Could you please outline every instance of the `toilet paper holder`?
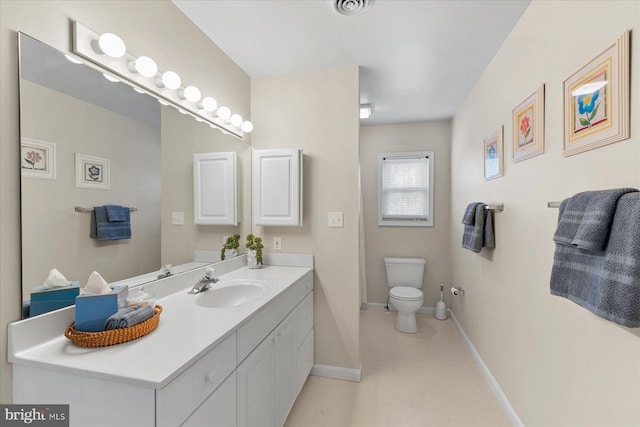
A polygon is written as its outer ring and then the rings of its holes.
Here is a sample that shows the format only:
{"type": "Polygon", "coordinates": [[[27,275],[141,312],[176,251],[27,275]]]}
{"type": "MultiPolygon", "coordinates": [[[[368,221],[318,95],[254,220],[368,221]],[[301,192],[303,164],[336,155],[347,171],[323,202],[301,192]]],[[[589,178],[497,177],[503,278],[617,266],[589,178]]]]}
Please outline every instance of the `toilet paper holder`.
{"type": "Polygon", "coordinates": [[[457,287],[452,287],[451,290],[452,295],[457,296],[462,295],[466,294],[465,293],[464,289],[457,287]]]}

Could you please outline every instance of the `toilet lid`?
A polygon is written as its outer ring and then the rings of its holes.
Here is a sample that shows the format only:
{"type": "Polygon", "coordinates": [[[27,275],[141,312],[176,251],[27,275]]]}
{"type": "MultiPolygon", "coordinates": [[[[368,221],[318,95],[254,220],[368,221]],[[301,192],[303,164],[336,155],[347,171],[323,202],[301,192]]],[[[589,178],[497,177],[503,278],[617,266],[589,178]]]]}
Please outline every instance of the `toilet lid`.
{"type": "Polygon", "coordinates": [[[415,300],[423,298],[423,293],[419,289],[411,287],[400,287],[393,287],[390,292],[390,295],[395,298],[401,300],[415,300]]]}

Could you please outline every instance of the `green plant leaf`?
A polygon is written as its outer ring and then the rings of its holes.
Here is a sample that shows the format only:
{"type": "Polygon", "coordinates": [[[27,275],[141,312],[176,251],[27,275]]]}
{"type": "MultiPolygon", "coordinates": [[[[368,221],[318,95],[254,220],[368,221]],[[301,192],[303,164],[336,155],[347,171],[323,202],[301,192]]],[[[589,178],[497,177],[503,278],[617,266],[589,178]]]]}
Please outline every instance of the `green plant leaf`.
{"type": "Polygon", "coordinates": [[[598,103],[594,109],[589,117],[589,121],[592,121],[595,117],[597,113],[600,103],[598,103]]]}
{"type": "Polygon", "coordinates": [[[580,118],[580,124],[584,126],[588,126],[590,125],[589,121],[583,118],[580,118]]]}

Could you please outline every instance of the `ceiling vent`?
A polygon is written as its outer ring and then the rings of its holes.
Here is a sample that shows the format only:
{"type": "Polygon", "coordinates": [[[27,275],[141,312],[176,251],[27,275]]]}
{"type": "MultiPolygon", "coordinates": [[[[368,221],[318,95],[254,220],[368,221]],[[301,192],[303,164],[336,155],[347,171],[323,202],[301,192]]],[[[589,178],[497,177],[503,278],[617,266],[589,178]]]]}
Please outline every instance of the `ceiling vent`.
{"type": "Polygon", "coordinates": [[[370,8],[373,4],[375,0],[328,0],[331,8],[339,14],[349,16],[356,15],[364,12],[370,8]]]}

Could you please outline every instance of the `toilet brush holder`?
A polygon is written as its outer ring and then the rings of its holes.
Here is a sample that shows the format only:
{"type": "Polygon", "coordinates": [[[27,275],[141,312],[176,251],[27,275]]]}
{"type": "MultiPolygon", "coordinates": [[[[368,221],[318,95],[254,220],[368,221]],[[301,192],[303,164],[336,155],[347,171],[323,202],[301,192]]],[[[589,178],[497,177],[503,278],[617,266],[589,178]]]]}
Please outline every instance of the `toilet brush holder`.
{"type": "Polygon", "coordinates": [[[447,320],[446,305],[443,300],[443,285],[441,285],[440,299],[436,304],[435,318],[439,320],[447,320]]]}

